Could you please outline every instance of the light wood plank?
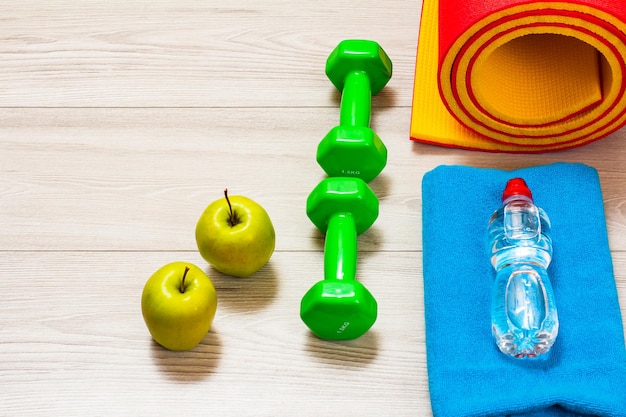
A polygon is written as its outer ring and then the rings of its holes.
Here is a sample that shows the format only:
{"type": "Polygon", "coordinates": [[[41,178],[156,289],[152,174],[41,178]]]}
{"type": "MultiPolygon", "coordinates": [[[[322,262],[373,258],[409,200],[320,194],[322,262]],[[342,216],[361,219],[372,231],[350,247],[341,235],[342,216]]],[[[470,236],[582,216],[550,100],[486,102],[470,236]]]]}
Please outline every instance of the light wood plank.
{"type": "MultiPolygon", "coordinates": [[[[262,204],[270,214],[277,230],[278,250],[304,250],[321,249],[321,238],[305,215],[306,196],[325,175],[315,160],[316,145],[337,120],[337,109],[249,109],[6,109],[0,119],[0,198],[4,199],[0,219],[4,227],[0,249],[48,250],[195,250],[194,229],[201,212],[208,203],[221,197],[225,186],[234,194],[247,195],[262,204]]],[[[380,215],[373,227],[361,236],[361,250],[421,250],[421,177],[428,171],[441,164],[454,164],[511,169],[560,161],[583,162],[599,169],[604,194],[610,241],[613,250],[626,250],[626,174],[622,168],[626,156],[626,130],[582,148],[564,152],[538,155],[510,155],[463,151],[410,143],[407,131],[410,108],[377,111],[373,117],[373,126],[389,149],[388,165],[370,185],[380,198],[380,215]]]]}
{"type": "Polygon", "coordinates": [[[206,269],[196,253],[108,253],[0,252],[7,279],[1,280],[0,353],[5,360],[0,364],[3,386],[0,396],[3,416],[63,415],[147,415],[163,416],[180,415],[205,415],[219,412],[220,416],[263,415],[319,416],[348,407],[351,415],[378,416],[382,408],[392,416],[429,415],[426,379],[420,258],[417,253],[397,254],[372,253],[362,257],[363,281],[377,297],[381,315],[373,328],[362,338],[349,342],[324,342],[312,336],[299,318],[299,302],[305,291],[321,277],[321,253],[277,253],[261,272],[248,280],[225,277],[208,269],[219,294],[219,306],[212,330],[201,345],[186,354],[167,351],[153,343],[141,317],[140,299],[144,281],[163,264],[177,259],[194,262],[206,269]]]}
{"type": "MultiPolygon", "coordinates": [[[[223,416],[258,415],[281,415],[318,416],[346,409],[346,415],[379,416],[381,411],[394,416],[430,416],[426,366],[421,256],[418,252],[368,253],[360,258],[360,279],[375,295],[379,304],[379,320],[364,337],[348,342],[320,341],[311,335],[298,317],[300,297],[321,275],[321,253],[278,252],[259,274],[245,280],[226,277],[205,266],[194,252],[129,253],[125,252],[0,252],[6,278],[0,281],[0,353],[5,360],[0,363],[3,387],[0,393],[4,416],[45,415],[80,415],[97,411],[98,415],[143,415],[149,410],[151,415],[204,415],[218,412],[223,416]],[[140,296],[145,280],[160,266],[175,259],[193,262],[207,270],[218,290],[219,306],[212,331],[196,349],[183,353],[168,352],[152,342],[140,315],[140,296]]],[[[622,312],[626,314],[626,255],[620,251],[614,258],[622,312]]]]}
{"type": "MultiPolygon", "coordinates": [[[[61,106],[78,107],[177,107],[322,106],[328,103],[330,82],[324,76],[325,59],[340,40],[351,37],[376,39],[393,59],[395,74],[389,86],[403,86],[412,84],[415,52],[421,8],[420,3],[395,0],[385,2],[361,1],[356,5],[328,1],[308,2],[293,0],[272,3],[244,0],[213,2],[194,0],[175,1],[43,2],[4,1],[0,7],[2,26],[0,36],[0,106],[39,107],[61,106]],[[394,14],[383,13],[389,9],[397,10],[394,14]]],[[[399,100],[410,106],[411,89],[401,88],[399,100]]]]}

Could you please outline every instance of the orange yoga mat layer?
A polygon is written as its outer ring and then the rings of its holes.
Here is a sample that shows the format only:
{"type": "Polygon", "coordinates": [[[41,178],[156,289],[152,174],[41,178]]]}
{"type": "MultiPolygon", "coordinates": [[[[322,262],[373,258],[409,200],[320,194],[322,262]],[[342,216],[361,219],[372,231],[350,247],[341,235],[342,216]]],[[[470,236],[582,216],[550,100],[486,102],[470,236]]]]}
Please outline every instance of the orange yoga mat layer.
{"type": "Polygon", "coordinates": [[[445,146],[499,152],[547,152],[580,146],[604,137],[623,126],[626,121],[626,0],[529,1],[515,0],[424,0],[418,42],[411,124],[411,140],[445,146]]]}

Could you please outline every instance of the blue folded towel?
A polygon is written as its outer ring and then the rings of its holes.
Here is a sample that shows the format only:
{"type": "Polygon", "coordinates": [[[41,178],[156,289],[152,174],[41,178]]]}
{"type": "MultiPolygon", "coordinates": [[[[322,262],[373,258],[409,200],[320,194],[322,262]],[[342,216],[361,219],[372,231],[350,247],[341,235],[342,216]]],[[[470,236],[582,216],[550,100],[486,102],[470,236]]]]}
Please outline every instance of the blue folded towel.
{"type": "Polygon", "coordinates": [[[626,417],[626,354],[623,328],[608,242],[600,184],[596,170],[583,164],[558,163],[512,171],[455,166],[441,166],[427,173],[423,179],[423,272],[428,376],[432,409],[435,417],[520,416],[544,417],[569,416],[626,417]],[[501,204],[501,196],[507,180],[514,177],[524,177],[532,192],[536,204],[544,208],[551,219],[554,255],[548,270],[555,293],[560,325],[558,337],[546,359],[533,361],[511,359],[498,351],[491,334],[490,301],[495,272],[491,266],[486,234],[489,217],[501,204]]]}

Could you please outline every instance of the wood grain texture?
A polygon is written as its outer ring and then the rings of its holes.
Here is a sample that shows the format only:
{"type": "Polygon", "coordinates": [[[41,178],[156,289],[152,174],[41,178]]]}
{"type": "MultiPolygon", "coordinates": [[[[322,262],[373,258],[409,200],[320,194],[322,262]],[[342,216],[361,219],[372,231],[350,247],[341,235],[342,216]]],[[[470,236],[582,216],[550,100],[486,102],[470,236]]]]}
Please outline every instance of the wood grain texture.
{"type": "Polygon", "coordinates": [[[206,267],[219,293],[219,308],[211,332],[195,350],[183,353],[168,352],[151,341],[140,314],[140,295],[145,279],[162,263],[178,259],[202,264],[196,252],[1,252],[5,277],[0,283],[2,314],[0,318],[1,362],[3,415],[66,414],[79,415],[90,410],[100,415],[180,415],[180,409],[191,415],[320,415],[345,409],[360,415],[374,415],[374,410],[388,410],[391,415],[427,415],[429,410],[426,382],[423,310],[421,299],[421,260],[417,252],[392,255],[375,251],[361,258],[362,280],[377,297],[381,307],[379,320],[367,335],[354,341],[341,343],[317,340],[302,326],[298,314],[300,297],[321,273],[321,253],[278,252],[260,273],[248,281],[226,277],[206,267]]]}
{"type": "Polygon", "coordinates": [[[626,312],[626,129],[580,149],[541,155],[512,155],[462,151],[411,143],[408,138],[420,2],[387,1],[307,2],[300,0],[265,2],[237,0],[222,4],[202,1],[23,1],[0,4],[0,232],[0,416],[169,416],[173,415],[268,416],[430,416],[423,317],[421,218],[421,177],[441,163],[510,169],[562,161],[586,163],[598,169],[602,183],[609,236],[622,312],[626,312]],[[325,58],[340,39],[360,37],[379,40],[394,62],[394,77],[373,102],[372,126],[389,148],[388,167],[370,184],[380,198],[380,215],[373,227],[359,237],[359,278],[376,296],[380,309],[377,324],[362,338],[349,342],[327,342],[312,337],[298,317],[301,295],[322,276],[323,237],[313,228],[304,211],[307,194],[324,176],[314,157],[318,142],[338,120],[339,96],[323,73],[325,58]],[[197,349],[184,353],[168,352],[152,342],[140,314],[140,293],[147,278],[163,264],[178,260],[193,262],[205,268],[219,291],[220,304],[213,329],[197,349]],[[196,253],[194,226],[205,206],[219,197],[226,186],[232,194],[244,194],[260,202],[271,215],[277,234],[277,249],[268,266],[247,281],[230,278],[213,271],[196,253]]]}
{"type": "MultiPolygon", "coordinates": [[[[320,248],[320,235],[313,228],[304,211],[306,197],[324,174],[314,159],[318,142],[337,121],[337,108],[315,109],[196,109],[5,109],[0,117],[0,145],[3,151],[0,197],[4,200],[0,216],[4,229],[0,249],[78,250],[87,248],[91,250],[194,250],[194,225],[206,205],[221,196],[226,186],[232,194],[245,194],[261,203],[276,221],[278,250],[311,250],[320,248]]],[[[424,173],[440,164],[459,164],[506,169],[564,161],[586,163],[599,169],[605,199],[611,245],[614,250],[626,250],[626,241],[622,237],[626,227],[626,177],[622,161],[626,160],[625,131],[580,149],[543,155],[505,155],[453,150],[411,143],[407,138],[407,123],[411,109],[400,107],[374,112],[373,126],[387,145],[389,152],[388,167],[370,184],[381,200],[381,215],[372,228],[362,236],[361,250],[419,250],[421,246],[421,179],[424,173]]]]}
{"type": "MultiPolygon", "coordinates": [[[[313,3],[291,0],[274,3],[237,0],[221,3],[196,0],[169,1],[110,2],[82,1],[23,2],[9,1],[0,5],[2,32],[0,38],[0,106],[59,106],[82,107],[107,106],[177,107],[320,106],[325,105],[330,90],[318,88],[319,83],[327,84],[323,70],[326,57],[339,40],[348,37],[364,37],[378,40],[395,59],[396,75],[392,83],[411,83],[414,54],[399,53],[404,49],[415,51],[421,3],[362,1],[358,3],[340,3],[325,0],[313,3]],[[384,9],[397,11],[384,17],[380,15],[384,9]]],[[[403,91],[402,96],[406,103],[410,102],[411,91],[403,91]]]]}

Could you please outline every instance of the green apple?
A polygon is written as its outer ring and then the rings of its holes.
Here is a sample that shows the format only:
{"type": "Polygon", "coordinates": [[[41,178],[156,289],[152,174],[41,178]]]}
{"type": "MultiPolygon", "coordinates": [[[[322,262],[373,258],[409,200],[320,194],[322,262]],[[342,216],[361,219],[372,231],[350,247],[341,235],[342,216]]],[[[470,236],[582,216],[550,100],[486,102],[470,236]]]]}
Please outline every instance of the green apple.
{"type": "Polygon", "coordinates": [[[238,277],[248,277],[262,268],[268,261],[273,253],[275,246],[275,230],[268,214],[258,203],[244,196],[228,196],[228,190],[224,190],[224,199],[217,200],[208,205],[202,214],[197,224],[195,233],[198,249],[202,257],[217,270],[227,275],[238,277]]]}
{"type": "Polygon", "coordinates": [[[192,264],[184,262],[173,262],[162,267],[151,276],[146,283],[143,290],[141,303],[143,317],[149,331],[155,341],[165,348],[178,351],[191,349],[201,342],[210,329],[217,309],[217,296],[216,291],[209,277],[198,267],[192,264]]]}

